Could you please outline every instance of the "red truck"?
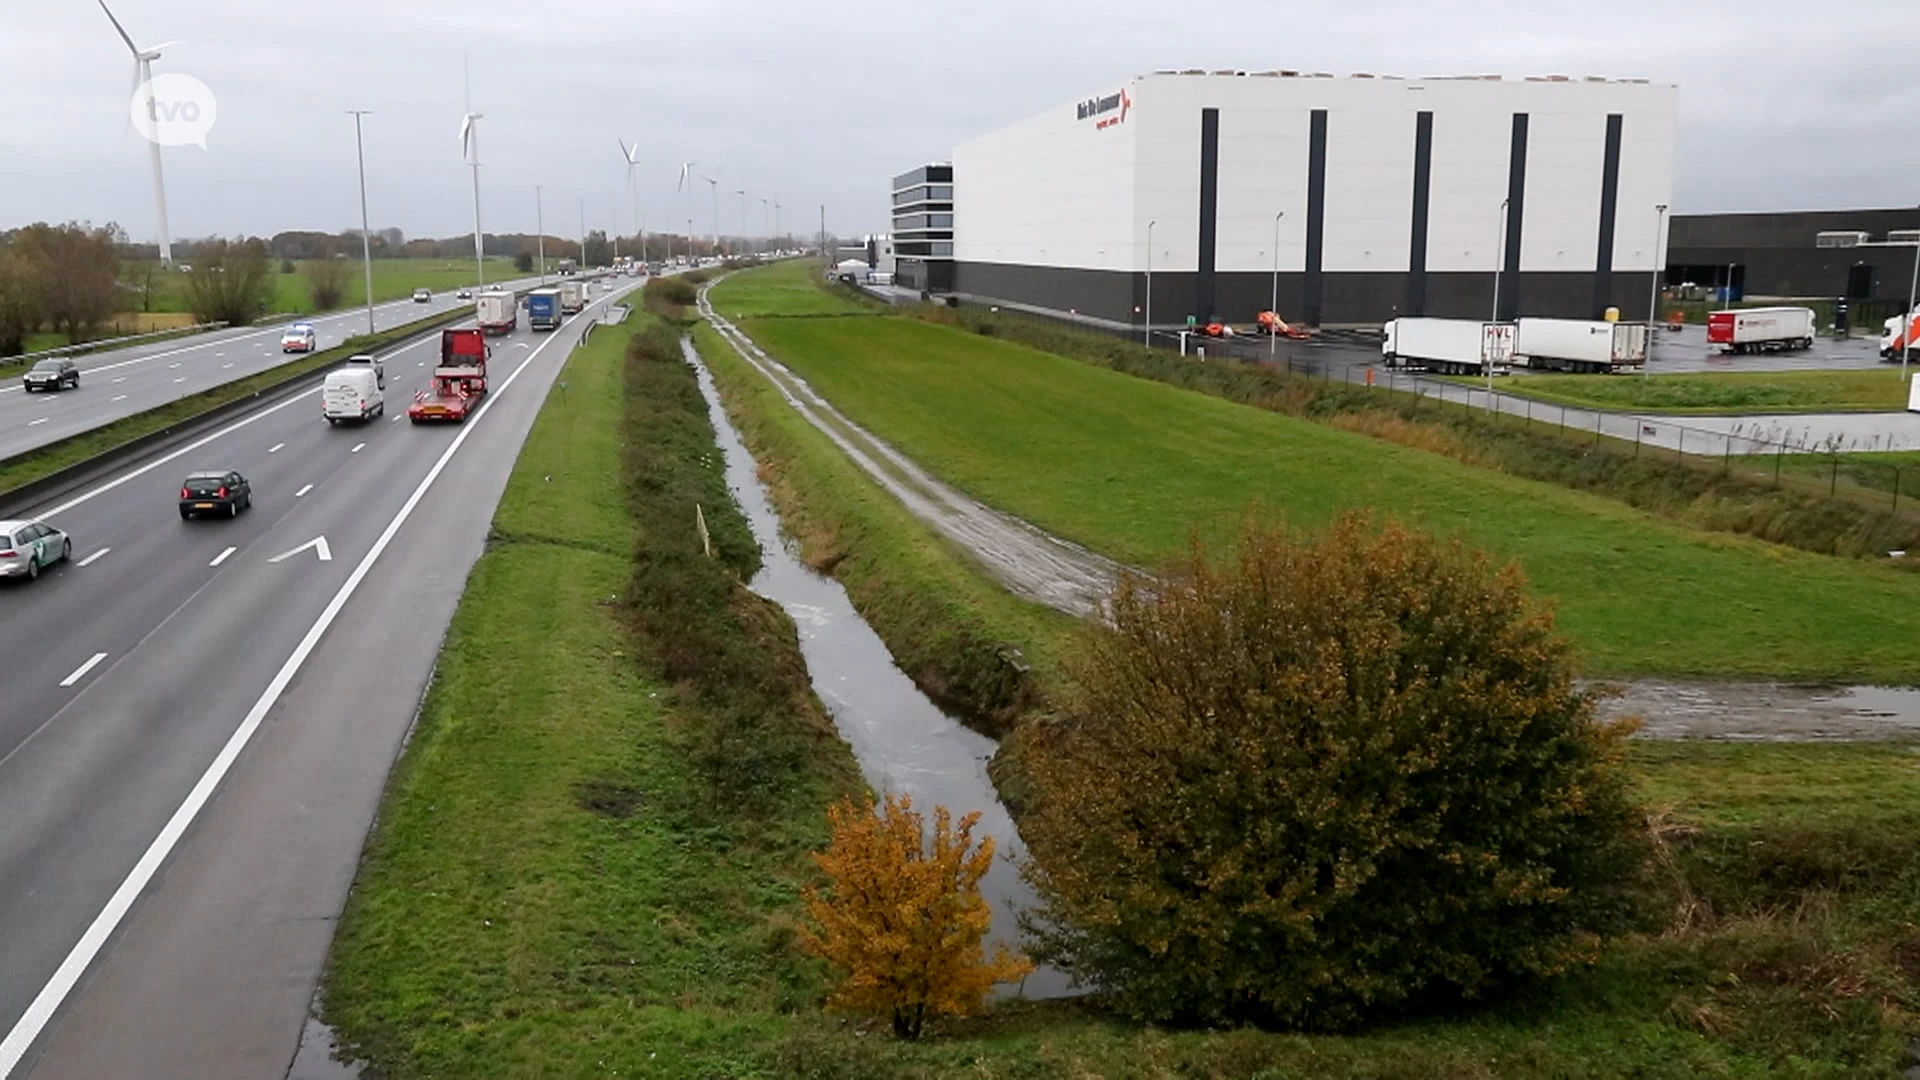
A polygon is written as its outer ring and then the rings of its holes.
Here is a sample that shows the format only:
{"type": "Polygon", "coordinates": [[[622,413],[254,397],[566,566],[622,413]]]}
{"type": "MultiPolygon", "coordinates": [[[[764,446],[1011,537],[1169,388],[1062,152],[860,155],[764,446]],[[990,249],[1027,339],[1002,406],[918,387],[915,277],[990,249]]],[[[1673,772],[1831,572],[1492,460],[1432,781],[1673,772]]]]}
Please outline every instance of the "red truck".
{"type": "Polygon", "coordinates": [[[487,392],[487,362],[490,356],[490,348],[485,341],[483,331],[477,328],[443,330],[440,357],[428,389],[418,392],[408,411],[410,421],[417,424],[429,421],[463,422],[487,392]]]}

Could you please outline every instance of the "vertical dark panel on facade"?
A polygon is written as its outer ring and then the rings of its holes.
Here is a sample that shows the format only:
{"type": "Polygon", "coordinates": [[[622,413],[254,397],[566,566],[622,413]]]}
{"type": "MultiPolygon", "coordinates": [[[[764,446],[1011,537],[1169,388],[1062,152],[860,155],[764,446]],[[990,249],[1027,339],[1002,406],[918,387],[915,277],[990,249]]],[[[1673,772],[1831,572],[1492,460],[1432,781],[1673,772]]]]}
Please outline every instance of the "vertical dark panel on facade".
{"type": "Polygon", "coordinates": [[[1600,319],[1611,302],[1611,268],[1613,262],[1623,118],[1622,114],[1609,114],[1607,119],[1592,309],[1591,318],[1600,319]]]}
{"type": "Polygon", "coordinates": [[[1502,321],[1514,319],[1519,309],[1520,299],[1520,261],[1529,115],[1517,112],[1512,118],[1508,195],[1503,268],[1497,317],[1502,321]]]}
{"type": "Polygon", "coordinates": [[[1426,267],[1428,235],[1433,112],[1420,110],[1416,117],[1409,270],[1407,280],[1404,314],[1415,317],[1424,316],[1426,304],[1426,267]]]}
{"type": "Polygon", "coordinates": [[[1303,314],[1308,325],[1317,326],[1321,324],[1324,303],[1323,261],[1326,166],[1327,110],[1317,109],[1310,112],[1306,238],[1303,297],[1303,314]]]}
{"type": "Polygon", "coordinates": [[[1201,119],[1200,173],[1198,251],[1193,313],[1203,321],[1209,320],[1215,313],[1215,277],[1217,221],[1219,130],[1219,109],[1203,108],[1201,119]]]}

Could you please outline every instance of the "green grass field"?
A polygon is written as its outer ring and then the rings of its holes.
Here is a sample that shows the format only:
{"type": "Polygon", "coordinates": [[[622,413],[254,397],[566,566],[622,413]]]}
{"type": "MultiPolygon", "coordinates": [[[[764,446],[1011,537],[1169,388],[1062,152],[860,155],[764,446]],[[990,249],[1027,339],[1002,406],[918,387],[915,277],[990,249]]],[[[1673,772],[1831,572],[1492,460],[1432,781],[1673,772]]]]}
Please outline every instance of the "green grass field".
{"type": "Polygon", "coordinates": [[[1501,382],[1502,389],[1545,402],[1609,410],[1701,415],[1764,412],[1898,411],[1906,406],[1907,394],[1896,367],[1869,369],[1766,372],[1738,372],[1654,375],[1650,377],[1593,375],[1516,375],[1501,382]]]}
{"type": "MultiPolygon", "coordinates": [[[[437,292],[474,284],[475,270],[473,260],[417,259],[376,259],[372,264],[373,288],[375,303],[405,298],[416,288],[425,287],[437,292]]],[[[309,281],[303,270],[306,260],[295,261],[295,273],[280,273],[277,259],[273,264],[274,297],[269,312],[275,314],[314,314],[309,281]]],[[[153,311],[186,311],[186,274],[155,275],[156,295],[151,306],[153,311]]],[[[363,265],[357,258],[342,260],[348,267],[342,308],[364,305],[366,294],[363,265]]],[[[493,256],[486,260],[487,281],[498,282],[522,276],[514,270],[512,258],[493,256]]]]}
{"type": "Polygon", "coordinates": [[[820,266],[814,260],[788,260],[746,273],[734,275],[723,288],[715,290],[711,298],[717,311],[730,320],[769,315],[796,316],[837,315],[873,313],[876,308],[829,291],[819,282],[820,266]]]}
{"type": "Polygon", "coordinates": [[[750,319],[750,333],[854,418],[952,483],[1050,530],[1135,564],[1155,564],[1181,551],[1191,534],[1224,542],[1249,508],[1313,526],[1343,508],[1369,508],[1466,541],[1523,565],[1535,590],[1558,605],[1559,622],[1593,673],[1920,681],[1920,607],[1920,576],[1683,527],[1598,497],[1458,464],[1445,458],[1110,372],[1020,346],[904,319],[750,319]]]}

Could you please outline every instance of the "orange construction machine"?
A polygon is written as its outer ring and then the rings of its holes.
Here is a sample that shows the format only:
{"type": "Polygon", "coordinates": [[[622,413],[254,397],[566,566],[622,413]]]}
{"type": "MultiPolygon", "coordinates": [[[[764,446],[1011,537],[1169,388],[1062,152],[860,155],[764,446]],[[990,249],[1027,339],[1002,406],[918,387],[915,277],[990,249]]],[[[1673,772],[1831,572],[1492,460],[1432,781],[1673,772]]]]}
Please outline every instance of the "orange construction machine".
{"type": "Polygon", "coordinates": [[[1303,341],[1313,336],[1309,329],[1290,324],[1272,311],[1261,311],[1257,318],[1256,332],[1265,335],[1303,341]]]}

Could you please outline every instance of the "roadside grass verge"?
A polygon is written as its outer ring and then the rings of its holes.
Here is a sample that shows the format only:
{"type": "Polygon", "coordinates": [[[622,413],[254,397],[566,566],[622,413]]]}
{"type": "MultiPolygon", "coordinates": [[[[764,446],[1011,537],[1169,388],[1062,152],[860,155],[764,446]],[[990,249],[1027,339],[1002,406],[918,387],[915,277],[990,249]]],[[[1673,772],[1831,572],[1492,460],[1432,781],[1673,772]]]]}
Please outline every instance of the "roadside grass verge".
{"type": "Polygon", "coordinates": [[[800,317],[876,314],[886,310],[876,303],[866,303],[825,287],[817,280],[821,272],[819,264],[811,260],[789,260],[745,272],[733,273],[715,284],[709,293],[709,301],[720,314],[730,320],[767,316],[800,317]]]}
{"type": "Polygon", "coordinates": [[[198,392],[0,461],[0,499],[30,483],[143,438],[193,421],[212,409],[271,390],[284,381],[331,366],[356,353],[375,350],[440,324],[454,321],[464,313],[442,313],[373,334],[353,337],[333,348],[310,354],[204,391],[198,392]]]}
{"type": "Polygon", "coordinates": [[[1501,382],[1505,391],[1549,403],[1608,410],[1681,415],[1719,415],[1749,413],[1793,413],[1904,410],[1908,391],[1895,367],[1870,369],[1659,374],[1647,378],[1600,375],[1515,375],[1501,382]]]}
{"type": "Polygon", "coordinates": [[[886,643],[898,664],[929,696],[985,734],[1000,737],[1056,692],[1059,660],[1078,624],[1070,617],[1014,597],[981,571],[970,557],[913,516],[782,399],[781,392],[750,367],[709,327],[702,324],[692,334],[737,428],[759,464],[759,473],[804,561],[841,582],[864,617],[886,643]]]}

